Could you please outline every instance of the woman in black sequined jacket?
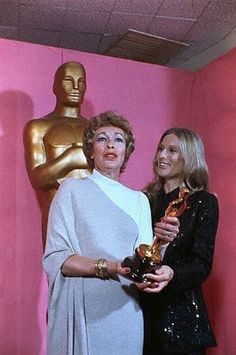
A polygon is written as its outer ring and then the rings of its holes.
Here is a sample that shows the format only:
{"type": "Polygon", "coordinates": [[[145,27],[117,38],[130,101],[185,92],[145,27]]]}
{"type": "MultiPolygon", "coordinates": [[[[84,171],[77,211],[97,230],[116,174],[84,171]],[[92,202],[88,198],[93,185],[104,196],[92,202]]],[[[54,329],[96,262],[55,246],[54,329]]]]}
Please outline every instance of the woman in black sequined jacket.
{"type": "Polygon", "coordinates": [[[154,162],[155,181],[147,187],[146,192],[150,202],[152,213],[154,232],[156,228],[156,222],[160,222],[170,202],[178,197],[180,188],[187,187],[190,193],[187,199],[187,207],[179,219],[180,225],[178,238],[162,247],[166,248],[162,262],[174,270],[174,276],[167,286],[158,294],[149,295],[141,293],[141,301],[143,309],[145,326],[145,334],[144,355],[151,355],[181,355],[196,355],[205,354],[206,348],[217,345],[210,325],[202,290],[202,285],[209,275],[212,267],[215,239],[218,221],[218,204],[216,196],[208,192],[208,171],[204,155],[204,148],[200,137],[193,131],[183,128],[173,128],[166,131],[161,138],[154,162]]]}

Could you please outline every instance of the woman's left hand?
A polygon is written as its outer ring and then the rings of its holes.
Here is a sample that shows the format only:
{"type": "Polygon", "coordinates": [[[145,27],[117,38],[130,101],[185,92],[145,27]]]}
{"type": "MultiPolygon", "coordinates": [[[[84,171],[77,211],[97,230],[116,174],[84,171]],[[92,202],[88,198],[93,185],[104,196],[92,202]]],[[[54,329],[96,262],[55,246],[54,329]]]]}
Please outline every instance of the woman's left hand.
{"type": "Polygon", "coordinates": [[[147,281],[142,283],[136,283],[136,285],[138,289],[147,293],[159,293],[170,281],[173,277],[174,273],[172,269],[168,266],[163,264],[160,268],[155,271],[155,273],[147,273],[146,275],[147,281]]]}
{"type": "Polygon", "coordinates": [[[163,243],[167,243],[172,242],[177,236],[178,238],[179,228],[180,224],[178,218],[174,217],[163,217],[161,220],[161,222],[157,222],[155,225],[154,230],[155,238],[156,236],[157,240],[161,240],[163,243]]]}

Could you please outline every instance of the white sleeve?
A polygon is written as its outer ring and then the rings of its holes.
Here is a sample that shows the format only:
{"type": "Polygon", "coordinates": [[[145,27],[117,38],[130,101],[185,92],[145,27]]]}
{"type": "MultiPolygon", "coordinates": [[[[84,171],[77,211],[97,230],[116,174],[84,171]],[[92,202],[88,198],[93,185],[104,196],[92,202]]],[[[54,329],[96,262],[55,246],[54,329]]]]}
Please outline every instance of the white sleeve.
{"type": "Polygon", "coordinates": [[[75,240],[74,221],[74,213],[71,195],[73,190],[73,182],[68,179],[64,180],[54,198],[51,204],[48,221],[47,238],[46,246],[42,261],[44,269],[47,275],[50,284],[52,285],[57,275],[61,273],[61,267],[65,260],[72,255],[76,254],[80,251],[76,244],[76,250],[73,240],[75,240]]]}
{"type": "Polygon", "coordinates": [[[140,208],[139,229],[139,235],[137,240],[135,246],[136,247],[141,244],[148,244],[148,245],[152,244],[153,238],[152,223],[151,218],[151,214],[149,202],[145,194],[141,192],[140,193],[140,208]]]}

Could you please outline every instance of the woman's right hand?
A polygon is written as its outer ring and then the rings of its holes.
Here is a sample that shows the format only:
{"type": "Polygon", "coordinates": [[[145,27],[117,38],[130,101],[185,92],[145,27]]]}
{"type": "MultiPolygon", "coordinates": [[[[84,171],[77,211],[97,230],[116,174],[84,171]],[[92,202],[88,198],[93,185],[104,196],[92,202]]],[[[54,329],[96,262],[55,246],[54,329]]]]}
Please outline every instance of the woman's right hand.
{"type": "Polygon", "coordinates": [[[128,275],[130,272],[131,271],[129,267],[123,267],[121,266],[121,262],[117,262],[109,261],[108,264],[108,274],[111,275],[118,274],[124,276],[128,275]]]}
{"type": "Polygon", "coordinates": [[[147,273],[146,275],[147,281],[142,283],[135,283],[138,289],[144,292],[149,293],[158,293],[163,290],[163,288],[167,286],[170,281],[172,280],[174,273],[173,269],[166,265],[162,265],[161,267],[156,270],[155,269],[155,273],[147,273]]]}

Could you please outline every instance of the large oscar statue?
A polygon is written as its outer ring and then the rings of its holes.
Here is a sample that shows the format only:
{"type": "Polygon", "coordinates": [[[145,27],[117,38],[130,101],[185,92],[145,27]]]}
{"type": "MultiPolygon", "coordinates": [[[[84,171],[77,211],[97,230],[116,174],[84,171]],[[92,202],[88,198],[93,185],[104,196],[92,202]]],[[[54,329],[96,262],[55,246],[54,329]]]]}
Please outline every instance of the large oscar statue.
{"type": "Polygon", "coordinates": [[[70,176],[80,178],[90,174],[89,168],[85,157],[82,150],[82,138],[84,129],[87,125],[87,120],[81,116],[81,107],[86,89],[86,75],[85,70],[82,64],[75,62],[68,62],[61,65],[56,71],[54,79],[53,90],[56,97],[56,102],[55,109],[50,113],[41,118],[32,120],[27,123],[24,130],[25,159],[27,171],[31,184],[36,189],[38,198],[42,211],[42,228],[43,246],[45,245],[48,214],[50,204],[62,180],[70,176]]]}
{"type": "MultiPolygon", "coordinates": [[[[145,274],[149,272],[154,272],[161,264],[162,259],[161,252],[161,246],[162,242],[154,238],[152,245],[142,244],[136,248],[135,253],[132,257],[127,257],[122,261],[122,266],[128,267],[132,270],[129,275],[134,281],[141,282],[146,282],[145,274]]],[[[189,194],[189,190],[186,188],[181,188],[180,190],[178,199],[172,201],[168,206],[165,212],[165,216],[178,217],[183,213],[187,206],[187,198],[189,194]]]]}

